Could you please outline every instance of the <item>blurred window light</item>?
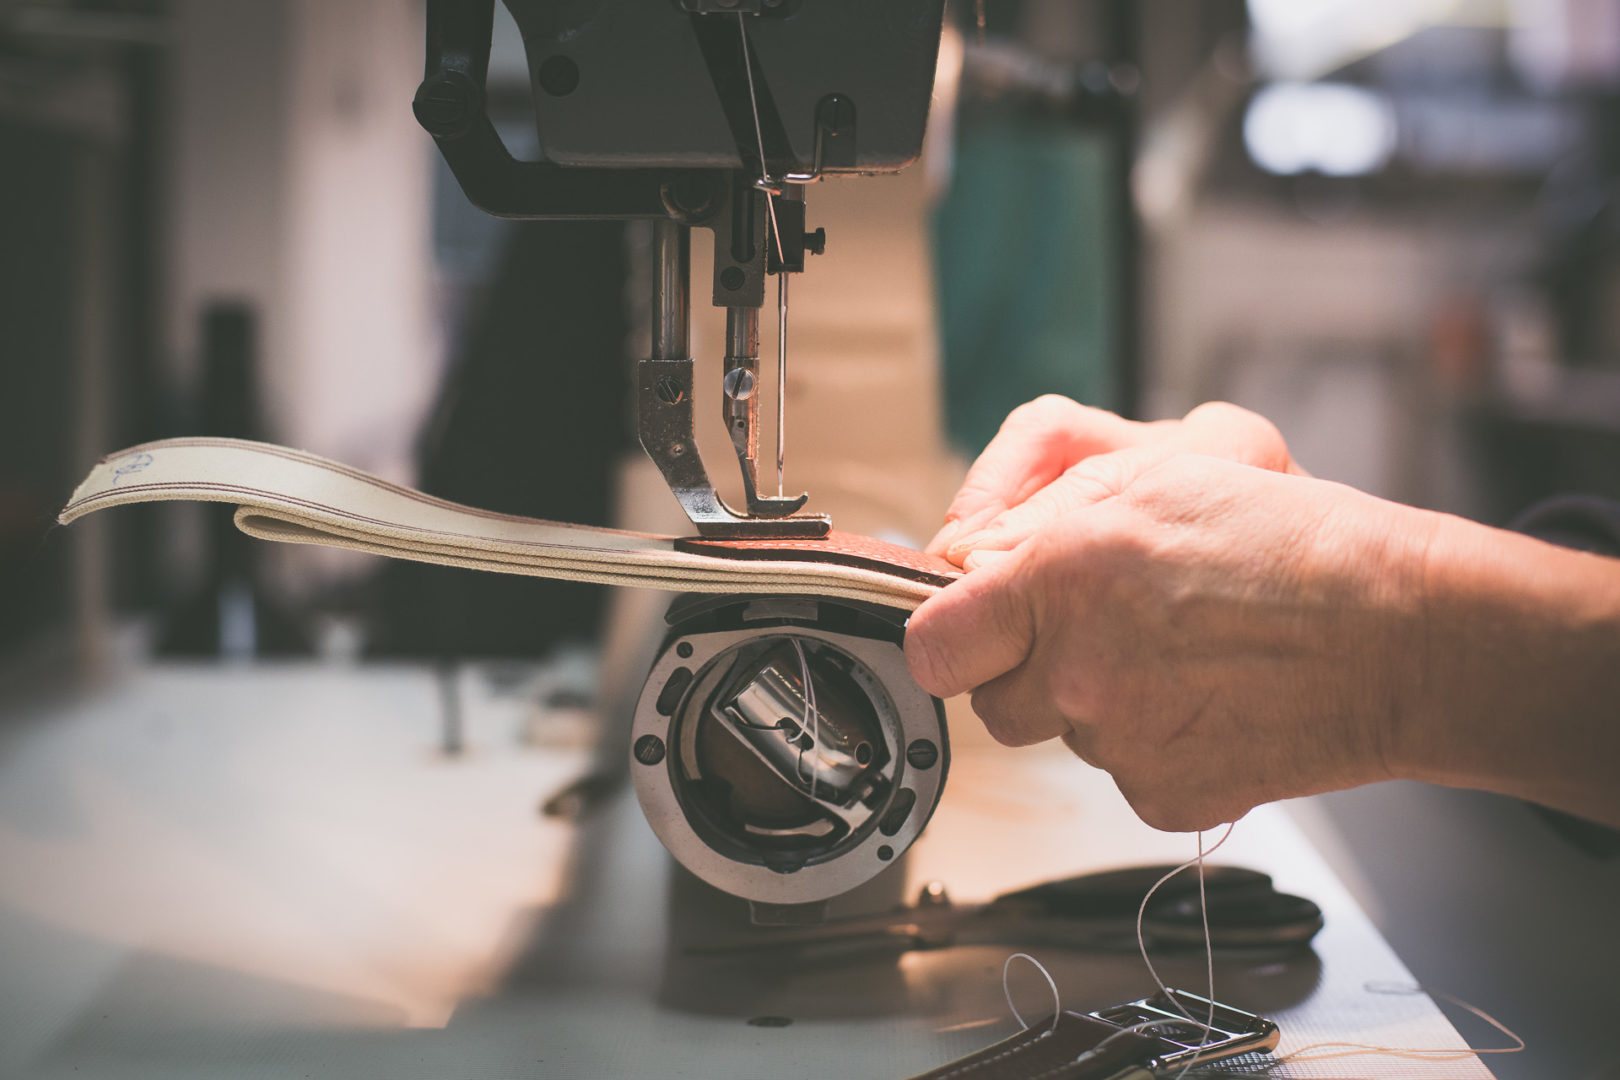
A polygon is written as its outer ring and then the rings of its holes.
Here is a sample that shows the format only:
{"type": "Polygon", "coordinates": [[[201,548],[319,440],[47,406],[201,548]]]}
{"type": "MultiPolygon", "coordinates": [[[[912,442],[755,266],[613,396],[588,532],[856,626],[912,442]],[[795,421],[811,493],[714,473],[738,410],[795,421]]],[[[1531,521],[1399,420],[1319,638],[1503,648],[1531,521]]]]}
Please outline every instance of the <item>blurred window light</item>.
{"type": "Polygon", "coordinates": [[[1256,69],[1266,77],[1279,80],[1306,81],[1319,78],[1359,58],[1378,52],[1428,27],[1450,23],[1479,24],[1501,21],[1500,0],[1247,0],[1252,30],[1251,48],[1256,69]]]}
{"type": "Polygon", "coordinates": [[[1397,127],[1392,107],[1383,96],[1357,86],[1327,83],[1307,84],[1281,83],[1262,88],[1251,101],[1244,118],[1243,137],[1250,158],[1269,173],[1291,175],[1312,171],[1332,176],[1352,176],[1373,173],[1386,164],[1396,147],[1397,127]]]}

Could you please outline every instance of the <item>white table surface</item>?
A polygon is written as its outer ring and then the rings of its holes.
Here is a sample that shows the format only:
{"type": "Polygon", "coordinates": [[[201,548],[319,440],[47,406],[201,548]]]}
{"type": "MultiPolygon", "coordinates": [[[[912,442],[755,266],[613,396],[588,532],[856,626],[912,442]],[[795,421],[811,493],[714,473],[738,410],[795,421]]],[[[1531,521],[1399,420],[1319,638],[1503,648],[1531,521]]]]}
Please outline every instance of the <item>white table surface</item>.
{"type": "MultiPolygon", "coordinates": [[[[975,947],[799,969],[698,965],[668,945],[675,926],[724,916],[712,897],[675,872],[628,791],[577,825],[543,818],[540,801],[590,769],[590,723],[577,713],[547,714],[478,668],[459,675],[468,751],[452,759],[438,753],[441,689],[427,669],[306,665],[136,667],[69,695],[6,708],[0,731],[0,1077],[748,1077],[907,1076],[1013,1033],[999,978],[1007,950],[975,947]],[[788,1027],[749,1026],[760,1015],[792,1018],[788,1027]]],[[[952,716],[954,763],[941,808],[911,857],[874,888],[900,894],[934,878],[960,902],[1087,869],[1191,857],[1193,837],[1156,833],[1137,822],[1106,778],[1055,747],[1013,751],[991,744],[971,717],[952,716]]],[[[1417,1048],[1464,1045],[1427,997],[1369,993],[1367,984],[1411,982],[1404,968],[1284,811],[1264,807],[1243,820],[1216,860],[1256,867],[1323,906],[1328,921],[1312,956],[1285,962],[1220,959],[1216,996],[1274,1017],[1284,1030],[1283,1052],[1328,1038],[1417,1048]]],[[[1138,958],[1039,951],[1069,1008],[1093,1009],[1152,991],[1138,958]]],[[[1279,1077],[1489,1078],[1479,1061],[1354,1056],[1283,1066],[1279,1077]]],[[[1203,957],[1161,965],[1171,984],[1203,988],[1203,957]]],[[[1048,1005],[1049,991],[1025,968],[1013,988],[1032,1013],[1048,1005]]]]}

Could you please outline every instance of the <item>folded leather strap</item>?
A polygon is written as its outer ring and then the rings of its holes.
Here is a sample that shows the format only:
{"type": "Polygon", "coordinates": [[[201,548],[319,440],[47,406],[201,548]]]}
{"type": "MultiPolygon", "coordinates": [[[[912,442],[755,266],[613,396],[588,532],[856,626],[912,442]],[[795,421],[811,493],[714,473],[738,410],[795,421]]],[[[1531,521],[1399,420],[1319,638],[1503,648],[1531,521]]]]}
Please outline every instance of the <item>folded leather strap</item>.
{"type": "Polygon", "coordinates": [[[1026,1030],[1008,1039],[916,1077],[911,1080],[1117,1080],[1152,1080],[1145,1066],[1160,1046],[1157,1041],[1087,1016],[1063,1012],[1054,1026],[1051,1016],[1033,1023],[1026,1030]],[[1093,1054],[1087,1054],[1106,1040],[1107,1044],[1093,1054]]]}
{"type": "Polygon", "coordinates": [[[868,537],[836,532],[825,540],[713,542],[564,524],[483,511],[438,499],[306,453],[274,445],[229,439],[186,438],[143,444],[104,458],[76,490],[58,518],[64,525],[87,513],[114,505],[167,500],[217,501],[238,505],[234,521],[243,532],[264,539],[348,548],[399,558],[500,572],[672,590],[746,594],[800,594],[857,600],[911,610],[960,573],[945,561],[868,537]]]}
{"type": "Polygon", "coordinates": [[[824,539],[739,540],[720,540],[701,538],[683,538],[675,541],[675,549],[725,558],[773,561],[817,561],[870,569],[941,588],[960,576],[961,571],[945,559],[866,536],[834,530],[824,539]]]}

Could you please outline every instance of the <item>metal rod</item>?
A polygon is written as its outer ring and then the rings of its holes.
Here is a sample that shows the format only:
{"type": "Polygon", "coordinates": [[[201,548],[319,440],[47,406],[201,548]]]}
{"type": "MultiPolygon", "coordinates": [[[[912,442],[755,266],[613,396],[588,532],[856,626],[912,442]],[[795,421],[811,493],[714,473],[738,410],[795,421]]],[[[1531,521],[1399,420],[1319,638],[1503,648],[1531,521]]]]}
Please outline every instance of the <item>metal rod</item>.
{"type": "Polygon", "coordinates": [[[778,301],[779,311],[778,334],[778,366],[776,445],[777,496],[784,496],[785,425],[785,400],[787,380],[787,332],[789,275],[785,270],[778,274],[778,301]]]}
{"type": "Polygon", "coordinates": [[[727,306],[728,363],[734,359],[745,359],[757,361],[759,349],[759,309],[743,305],[727,306]]]}
{"type": "Polygon", "coordinates": [[[666,219],[653,222],[653,232],[652,355],[655,360],[686,360],[690,358],[689,317],[690,288],[689,227],[666,219]]]}
{"type": "Polygon", "coordinates": [[[758,406],[757,380],[760,308],[746,306],[727,306],[728,349],[724,364],[724,416],[743,475],[751,512],[757,497],[758,406]]]}

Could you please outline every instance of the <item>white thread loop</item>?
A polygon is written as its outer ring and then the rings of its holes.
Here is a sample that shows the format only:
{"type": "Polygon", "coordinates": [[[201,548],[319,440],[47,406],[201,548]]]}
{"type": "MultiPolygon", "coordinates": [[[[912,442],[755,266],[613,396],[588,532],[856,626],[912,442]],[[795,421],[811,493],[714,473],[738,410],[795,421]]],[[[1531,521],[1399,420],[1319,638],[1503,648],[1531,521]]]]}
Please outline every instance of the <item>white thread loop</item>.
{"type": "MultiPolygon", "coordinates": [[[[1200,853],[1197,857],[1174,868],[1158,880],[1144,895],[1137,914],[1136,929],[1139,952],[1148,971],[1160,991],[1186,1019],[1196,1024],[1199,1020],[1190,1014],[1170,992],[1151,961],[1146,946],[1143,926],[1146,908],[1156,892],[1174,876],[1192,867],[1199,867],[1202,875],[1202,859],[1220,848],[1230,837],[1235,826],[1234,822],[1229,824],[1219,840],[1207,850],[1203,849],[1200,836],[1200,853]]],[[[1205,938],[1206,952],[1210,954],[1211,983],[1212,979],[1212,949],[1205,916],[1205,938]]]]}
{"type": "Polygon", "coordinates": [[[1479,1007],[1444,991],[1415,984],[1368,982],[1362,987],[1367,993],[1398,995],[1426,994],[1433,998],[1439,998],[1479,1018],[1513,1041],[1513,1046],[1486,1048],[1433,1048],[1393,1047],[1344,1041],[1326,1041],[1309,1044],[1274,1060],[1267,1068],[1266,1072],[1286,1063],[1318,1061],[1375,1054],[1429,1061],[1450,1061],[1485,1055],[1518,1053],[1526,1049],[1526,1042],[1522,1037],[1479,1007]]]}
{"type": "MultiPolygon", "coordinates": [[[[805,650],[799,638],[793,637],[792,642],[798,657],[804,691],[805,712],[801,724],[801,731],[807,731],[815,754],[808,779],[810,797],[815,800],[817,778],[819,774],[822,749],[819,742],[819,715],[815,702],[815,695],[811,671],[805,650]]],[[[803,769],[804,750],[802,748],[797,765],[801,781],[805,780],[803,769]]]]}
{"type": "Polygon", "coordinates": [[[1002,983],[1005,999],[1010,1012],[1023,1030],[1028,1030],[1030,1025],[1022,1016],[1013,1000],[1009,983],[1009,971],[1014,960],[1023,959],[1035,967],[1046,981],[1051,991],[1054,1005],[1051,1027],[1048,1033],[1055,1032],[1062,1012],[1060,995],[1054,979],[1047,969],[1036,959],[1027,953],[1017,952],[1008,957],[1003,965],[1002,983]]]}

